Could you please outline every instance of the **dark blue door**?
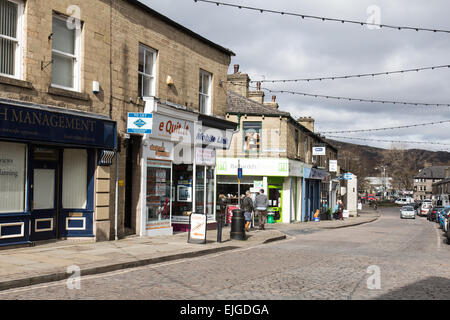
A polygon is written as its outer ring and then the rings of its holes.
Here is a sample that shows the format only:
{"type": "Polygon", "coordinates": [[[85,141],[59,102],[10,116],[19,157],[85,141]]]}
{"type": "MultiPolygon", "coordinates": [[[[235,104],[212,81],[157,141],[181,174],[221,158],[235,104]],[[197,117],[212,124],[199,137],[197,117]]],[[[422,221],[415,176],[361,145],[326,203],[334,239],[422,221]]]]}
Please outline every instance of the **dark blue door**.
{"type": "Polygon", "coordinates": [[[56,228],[57,224],[57,199],[59,194],[58,189],[58,162],[52,161],[39,161],[33,160],[31,166],[30,184],[31,216],[31,233],[30,238],[32,241],[54,239],[57,237],[57,232],[56,228]]]}

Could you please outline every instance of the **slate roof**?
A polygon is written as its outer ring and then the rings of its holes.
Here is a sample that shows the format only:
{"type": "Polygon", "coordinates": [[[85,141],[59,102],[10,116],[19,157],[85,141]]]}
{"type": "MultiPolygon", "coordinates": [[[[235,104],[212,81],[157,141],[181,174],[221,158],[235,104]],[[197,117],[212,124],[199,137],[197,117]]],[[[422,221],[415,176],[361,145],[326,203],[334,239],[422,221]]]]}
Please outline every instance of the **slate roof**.
{"type": "Polygon", "coordinates": [[[291,113],[287,112],[281,111],[272,107],[264,105],[243,96],[231,91],[227,91],[227,113],[238,113],[250,115],[281,116],[279,115],[289,117],[291,113]]]}
{"type": "Polygon", "coordinates": [[[205,38],[197,33],[174,21],[162,14],[152,9],[148,6],[141,1],[143,0],[127,0],[128,2],[133,4],[139,7],[149,13],[158,17],[163,21],[174,27],[199,40],[231,56],[235,56],[234,52],[205,38]]]}
{"type": "Polygon", "coordinates": [[[433,166],[422,169],[415,177],[416,178],[426,178],[441,179],[445,178],[445,171],[448,166],[433,166]]]}

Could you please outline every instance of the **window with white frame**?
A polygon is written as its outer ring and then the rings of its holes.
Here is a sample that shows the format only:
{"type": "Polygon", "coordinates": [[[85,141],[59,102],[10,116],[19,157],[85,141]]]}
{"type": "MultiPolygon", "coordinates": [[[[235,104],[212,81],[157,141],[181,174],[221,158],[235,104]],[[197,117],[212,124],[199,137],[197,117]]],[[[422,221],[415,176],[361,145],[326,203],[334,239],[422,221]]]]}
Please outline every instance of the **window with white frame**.
{"type": "Polygon", "coordinates": [[[52,24],[52,86],[76,91],[80,91],[81,81],[80,72],[81,74],[81,22],[73,18],[69,18],[65,16],[54,14],[52,24]]]}
{"type": "Polygon", "coordinates": [[[156,61],[157,51],[141,44],[139,46],[139,55],[138,78],[138,91],[139,97],[148,97],[155,96],[155,81],[156,65],[156,61]]]}
{"type": "Polygon", "coordinates": [[[202,70],[200,70],[199,83],[199,112],[203,114],[210,115],[211,113],[211,86],[212,74],[202,70]]]}
{"type": "Polygon", "coordinates": [[[4,76],[8,76],[20,79],[22,78],[22,42],[23,22],[23,3],[16,0],[0,0],[0,74],[4,76]]]}

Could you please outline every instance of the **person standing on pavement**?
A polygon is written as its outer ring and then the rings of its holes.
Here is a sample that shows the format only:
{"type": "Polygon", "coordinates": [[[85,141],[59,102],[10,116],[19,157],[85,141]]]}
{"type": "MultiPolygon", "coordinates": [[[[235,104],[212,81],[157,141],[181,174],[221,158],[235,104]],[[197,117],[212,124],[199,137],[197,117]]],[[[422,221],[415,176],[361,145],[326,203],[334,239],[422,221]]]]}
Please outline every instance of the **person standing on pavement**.
{"type": "Polygon", "coordinates": [[[245,229],[248,233],[252,220],[252,214],[254,210],[252,198],[251,200],[251,192],[247,189],[246,194],[246,195],[242,202],[241,209],[244,210],[245,225],[245,229]]]}
{"type": "Polygon", "coordinates": [[[268,199],[266,195],[265,196],[264,191],[262,188],[259,193],[255,198],[255,204],[254,202],[255,212],[258,217],[259,225],[259,230],[265,230],[265,224],[267,220],[267,215],[268,199]]]}
{"type": "Polygon", "coordinates": [[[340,201],[339,199],[338,204],[338,219],[340,220],[344,220],[343,217],[344,206],[341,199],[340,201]]]}

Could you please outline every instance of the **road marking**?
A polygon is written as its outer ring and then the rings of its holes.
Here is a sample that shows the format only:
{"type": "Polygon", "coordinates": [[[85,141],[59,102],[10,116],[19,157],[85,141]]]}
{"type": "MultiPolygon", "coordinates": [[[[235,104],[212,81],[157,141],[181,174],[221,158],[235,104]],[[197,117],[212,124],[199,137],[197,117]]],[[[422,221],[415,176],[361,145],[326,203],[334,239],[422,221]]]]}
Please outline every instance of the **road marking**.
{"type": "Polygon", "coordinates": [[[438,252],[441,248],[441,242],[442,242],[439,232],[439,228],[437,227],[435,227],[435,229],[437,236],[437,244],[438,252]]]}

